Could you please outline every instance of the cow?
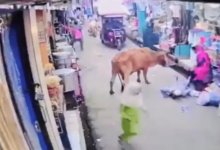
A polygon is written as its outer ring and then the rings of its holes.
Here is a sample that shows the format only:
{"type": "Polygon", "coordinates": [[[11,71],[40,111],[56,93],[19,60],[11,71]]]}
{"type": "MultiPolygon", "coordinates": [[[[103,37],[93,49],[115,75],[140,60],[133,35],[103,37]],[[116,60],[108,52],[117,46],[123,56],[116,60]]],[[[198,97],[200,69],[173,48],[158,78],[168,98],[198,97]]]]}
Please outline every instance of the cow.
{"type": "Polygon", "coordinates": [[[89,22],[89,27],[88,31],[90,34],[91,35],[95,37],[96,37],[97,33],[99,29],[99,25],[97,21],[95,20],[93,20],[89,22]]]}
{"type": "MultiPolygon", "coordinates": [[[[137,72],[137,82],[141,82],[140,79],[140,74],[142,70],[143,72],[143,76],[146,84],[150,84],[150,83],[147,78],[147,73],[149,68],[154,66],[158,64],[162,66],[166,66],[168,61],[167,57],[168,52],[160,51],[159,52],[150,50],[149,48],[144,47],[142,48],[137,48],[126,51],[124,51],[115,55],[111,62],[112,68],[112,75],[110,83],[110,95],[114,94],[113,87],[114,82],[117,75],[118,75],[122,85],[121,86],[121,92],[123,92],[124,88],[128,83],[129,81],[129,77],[132,73],[137,72]]],[[[174,61],[177,62],[177,60],[174,61]]]]}

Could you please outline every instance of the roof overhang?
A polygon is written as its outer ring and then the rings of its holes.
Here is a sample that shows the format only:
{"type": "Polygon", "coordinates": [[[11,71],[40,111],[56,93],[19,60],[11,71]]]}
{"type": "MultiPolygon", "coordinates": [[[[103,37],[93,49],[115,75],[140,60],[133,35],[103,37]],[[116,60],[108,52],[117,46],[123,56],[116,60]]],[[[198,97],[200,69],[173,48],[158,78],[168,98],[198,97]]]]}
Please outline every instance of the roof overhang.
{"type": "Polygon", "coordinates": [[[0,0],[0,4],[6,4],[13,5],[11,4],[20,5],[25,5],[40,4],[44,4],[49,2],[54,3],[65,3],[71,0],[0,0]]]}
{"type": "MultiPolygon", "coordinates": [[[[193,2],[206,3],[220,3],[220,1],[218,0],[179,0],[177,1],[183,2],[193,2]]],[[[177,0],[166,0],[169,1],[175,1],[177,0]]]]}

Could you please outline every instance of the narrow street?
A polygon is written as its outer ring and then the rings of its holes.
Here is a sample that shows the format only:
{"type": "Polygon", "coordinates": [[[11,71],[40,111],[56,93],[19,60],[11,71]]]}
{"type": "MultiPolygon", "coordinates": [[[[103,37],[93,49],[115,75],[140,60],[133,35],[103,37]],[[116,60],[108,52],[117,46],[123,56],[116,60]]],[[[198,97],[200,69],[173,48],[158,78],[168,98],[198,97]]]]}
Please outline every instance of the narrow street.
{"type": "MultiPolygon", "coordinates": [[[[215,108],[196,106],[196,99],[185,99],[176,101],[169,99],[164,99],[160,92],[160,88],[173,85],[176,81],[176,77],[178,76],[180,80],[184,80],[182,76],[170,68],[164,68],[160,66],[157,66],[150,69],[148,76],[148,78],[151,83],[150,85],[146,85],[143,81],[143,77],[141,76],[142,83],[145,102],[148,113],[141,115],[141,134],[133,139],[132,144],[135,150],[219,150],[220,144],[220,120],[217,115],[217,109],[215,108]],[[183,112],[181,110],[182,107],[188,107],[187,111],[183,112]]],[[[109,83],[111,75],[111,60],[118,51],[116,49],[110,48],[102,44],[99,37],[95,38],[88,36],[88,32],[85,33],[84,44],[85,50],[82,52],[77,52],[80,58],[79,63],[82,70],[81,75],[83,91],[86,98],[86,104],[88,107],[89,115],[97,144],[97,146],[104,150],[119,150],[118,137],[121,133],[119,107],[119,102],[118,97],[120,94],[120,82],[117,77],[114,87],[115,94],[111,96],[109,93],[109,83]]],[[[137,46],[127,39],[126,46],[123,50],[137,46]]],[[[130,80],[136,81],[136,74],[133,74],[130,78],[130,80]]]]}

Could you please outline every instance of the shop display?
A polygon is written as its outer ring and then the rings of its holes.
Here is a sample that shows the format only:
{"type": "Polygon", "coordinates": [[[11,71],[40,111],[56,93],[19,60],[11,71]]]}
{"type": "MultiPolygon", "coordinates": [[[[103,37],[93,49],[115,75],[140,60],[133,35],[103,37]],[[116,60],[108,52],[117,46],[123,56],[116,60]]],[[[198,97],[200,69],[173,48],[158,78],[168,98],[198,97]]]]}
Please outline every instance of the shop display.
{"type": "Polygon", "coordinates": [[[59,69],[66,68],[71,68],[71,64],[72,64],[71,60],[72,56],[71,58],[71,52],[56,52],[52,54],[54,59],[53,58],[54,62],[55,68],[59,69]]]}
{"type": "Polygon", "coordinates": [[[61,83],[64,87],[64,92],[67,92],[74,91],[77,79],[76,71],[73,69],[57,69],[59,70],[55,70],[53,73],[58,76],[62,79],[61,82],[61,83]]]}

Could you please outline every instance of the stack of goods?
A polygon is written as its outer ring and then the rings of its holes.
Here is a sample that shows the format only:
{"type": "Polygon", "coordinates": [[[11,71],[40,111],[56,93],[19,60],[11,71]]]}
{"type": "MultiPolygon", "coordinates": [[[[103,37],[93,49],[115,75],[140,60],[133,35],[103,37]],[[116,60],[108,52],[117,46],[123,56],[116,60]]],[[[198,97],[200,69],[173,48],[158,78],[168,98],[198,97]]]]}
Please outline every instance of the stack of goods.
{"type": "Polygon", "coordinates": [[[46,82],[47,86],[50,99],[51,99],[52,105],[56,105],[57,107],[63,105],[62,102],[63,104],[63,98],[64,97],[60,96],[60,92],[62,92],[62,90],[59,90],[63,88],[61,86],[63,85],[60,85],[61,78],[57,77],[59,76],[52,75],[48,75],[47,77],[46,75],[46,82]]]}
{"type": "Polygon", "coordinates": [[[220,61],[220,36],[211,36],[210,40],[209,38],[210,47],[208,47],[208,51],[209,55],[212,60],[213,67],[214,66],[220,66],[219,59],[220,61]]]}
{"type": "Polygon", "coordinates": [[[47,63],[46,65],[45,63],[44,69],[45,75],[52,74],[52,73],[55,69],[53,64],[51,63],[47,63]]]}
{"type": "Polygon", "coordinates": [[[193,29],[189,31],[188,40],[189,44],[192,44],[190,45],[195,46],[199,44],[201,40],[201,38],[204,39],[204,38],[208,40],[204,41],[204,43],[208,48],[210,45],[210,43],[208,39],[213,35],[213,33],[201,30],[202,29],[193,29]]]}

